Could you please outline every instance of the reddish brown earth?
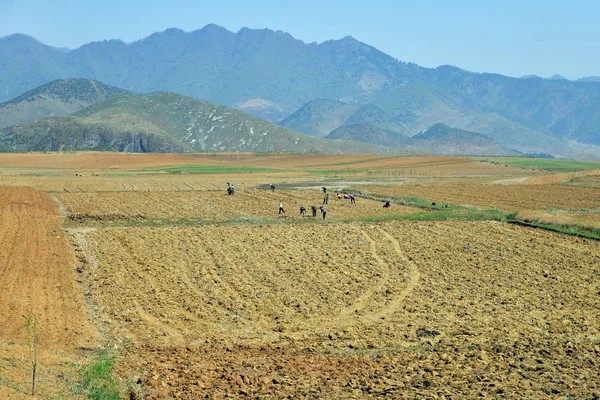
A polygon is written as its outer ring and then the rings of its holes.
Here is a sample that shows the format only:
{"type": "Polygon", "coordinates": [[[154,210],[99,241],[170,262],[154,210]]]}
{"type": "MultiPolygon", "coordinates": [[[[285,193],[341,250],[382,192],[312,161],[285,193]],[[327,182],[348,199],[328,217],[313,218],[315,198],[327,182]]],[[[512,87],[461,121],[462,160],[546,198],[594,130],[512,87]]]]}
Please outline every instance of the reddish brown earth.
{"type": "Polygon", "coordinates": [[[0,337],[22,342],[27,340],[25,325],[27,317],[36,314],[38,327],[38,341],[41,346],[51,348],[66,349],[88,344],[94,337],[94,330],[87,321],[86,312],[79,287],[75,279],[76,262],[73,250],[62,230],[62,218],[57,207],[48,194],[26,188],[14,187],[0,187],[0,277],[0,337]]]}
{"type": "Polygon", "coordinates": [[[37,377],[38,393],[48,396],[64,393],[65,378],[73,372],[72,364],[77,357],[77,348],[93,345],[98,337],[95,329],[87,320],[87,311],[82,299],[81,289],[75,279],[76,262],[74,252],[62,229],[62,216],[48,194],[23,187],[0,187],[0,279],[0,398],[30,398],[33,350],[33,316],[37,319],[36,340],[38,356],[38,372],[37,377]]]}

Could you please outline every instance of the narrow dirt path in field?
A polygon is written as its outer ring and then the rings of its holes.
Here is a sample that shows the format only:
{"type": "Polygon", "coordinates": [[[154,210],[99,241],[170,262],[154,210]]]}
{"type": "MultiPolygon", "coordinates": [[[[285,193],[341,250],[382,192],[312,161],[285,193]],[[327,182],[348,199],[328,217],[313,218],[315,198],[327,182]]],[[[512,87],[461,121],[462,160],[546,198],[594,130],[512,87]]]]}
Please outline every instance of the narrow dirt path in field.
{"type": "Polygon", "coordinates": [[[37,338],[39,347],[65,350],[92,344],[96,336],[96,332],[87,319],[87,315],[80,290],[76,281],[75,256],[62,229],[62,217],[57,207],[47,193],[21,187],[0,187],[0,270],[0,338],[20,342],[27,342],[27,322],[35,313],[37,320],[37,338]]]}

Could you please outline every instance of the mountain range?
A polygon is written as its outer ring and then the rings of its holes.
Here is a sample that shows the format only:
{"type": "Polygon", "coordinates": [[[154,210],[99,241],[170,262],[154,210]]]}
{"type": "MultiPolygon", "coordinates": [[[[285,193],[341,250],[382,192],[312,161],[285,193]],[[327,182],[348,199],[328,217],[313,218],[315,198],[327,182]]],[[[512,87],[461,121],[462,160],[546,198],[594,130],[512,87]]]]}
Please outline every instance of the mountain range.
{"type": "Polygon", "coordinates": [[[16,151],[103,150],[137,152],[258,152],[366,153],[407,155],[418,154],[428,150],[407,148],[390,148],[353,140],[331,140],[314,137],[295,132],[235,109],[173,93],[155,93],[146,95],[127,92],[93,81],[81,79],[67,79],[53,82],[26,94],[17,99],[0,105],[0,125],[7,125],[1,118],[9,110],[19,110],[21,116],[26,115],[24,110],[40,111],[39,103],[51,110],[58,110],[62,115],[48,117],[5,127],[0,129],[0,151],[16,151]],[[74,105],[75,112],[64,112],[68,105],[74,105]],[[85,100],[92,103],[86,107],[77,107],[85,100]],[[105,93],[114,93],[106,99],[105,93]],[[70,97],[64,97],[64,93],[70,93],[70,97]]]}
{"type": "Polygon", "coordinates": [[[487,135],[504,147],[527,153],[542,153],[565,157],[600,158],[600,84],[593,77],[576,81],[562,79],[514,78],[488,73],[473,73],[450,65],[431,69],[400,61],[351,37],[319,43],[305,43],[282,31],[242,29],[236,34],[213,24],[193,32],[169,29],[132,43],[113,40],[89,43],[75,50],[57,49],[20,33],[0,39],[0,101],[9,100],[55,79],[77,77],[93,79],[129,91],[144,93],[159,91],[172,92],[229,106],[310,135],[325,137],[340,127],[361,125],[399,133],[409,138],[439,123],[455,128],[487,135]],[[331,111],[319,108],[313,101],[322,101],[331,111]]]}

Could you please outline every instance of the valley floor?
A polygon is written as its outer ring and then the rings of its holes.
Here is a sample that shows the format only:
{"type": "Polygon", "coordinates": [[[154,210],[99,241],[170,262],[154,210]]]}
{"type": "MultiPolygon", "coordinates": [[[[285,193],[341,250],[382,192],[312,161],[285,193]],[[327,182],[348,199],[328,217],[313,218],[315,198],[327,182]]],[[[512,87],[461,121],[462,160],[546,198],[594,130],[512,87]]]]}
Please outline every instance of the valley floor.
{"type": "Polygon", "coordinates": [[[508,223],[524,214],[522,222],[553,223],[558,228],[567,214],[582,233],[593,236],[600,192],[597,169],[560,175],[463,159],[438,157],[296,156],[223,155],[215,156],[133,156],[93,154],[0,155],[0,265],[0,397],[30,398],[32,358],[31,316],[36,316],[38,398],[86,398],[93,389],[116,390],[128,398],[372,398],[450,398],[465,397],[592,398],[599,395],[600,311],[600,245],[597,240],[508,223]],[[113,378],[85,381],[100,358],[114,360],[113,378]],[[323,204],[322,184],[328,186],[327,218],[313,217],[309,206],[323,204]],[[355,192],[356,204],[337,196],[335,192],[355,192]],[[235,185],[237,193],[228,197],[225,182],[235,185]],[[236,166],[247,171],[214,170],[236,166]],[[300,216],[299,206],[304,204],[308,215],[300,216]],[[277,214],[280,200],[287,214],[277,214]]]}

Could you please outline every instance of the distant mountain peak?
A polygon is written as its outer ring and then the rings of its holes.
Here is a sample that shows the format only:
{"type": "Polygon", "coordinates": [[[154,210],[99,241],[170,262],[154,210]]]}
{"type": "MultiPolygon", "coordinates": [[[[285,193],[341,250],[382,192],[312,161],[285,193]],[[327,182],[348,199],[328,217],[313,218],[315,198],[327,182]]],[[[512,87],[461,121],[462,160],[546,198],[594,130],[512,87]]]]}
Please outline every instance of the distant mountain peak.
{"type": "Polygon", "coordinates": [[[524,75],[519,78],[520,79],[541,79],[540,77],[534,74],[527,74],[529,75],[524,75]]]}
{"type": "Polygon", "coordinates": [[[21,33],[15,33],[2,37],[0,37],[0,41],[5,41],[11,43],[16,43],[21,45],[25,45],[28,43],[34,43],[37,45],[44,45],[41,41],[31,36],[21,33]]]}
{"type": "Polygon", "coordinates": [[[202,32],[219,33],[231,33],[229,34],[233,33],[221,25],[210,23],[200,29],[193,32],[204,31],[202,32]]]}
{"type": "Polygon", "coordinates": [[[546,79],[553,80],[568,80],[568,79],[561,75],[557,74],[556,74],[546,79]]]}

